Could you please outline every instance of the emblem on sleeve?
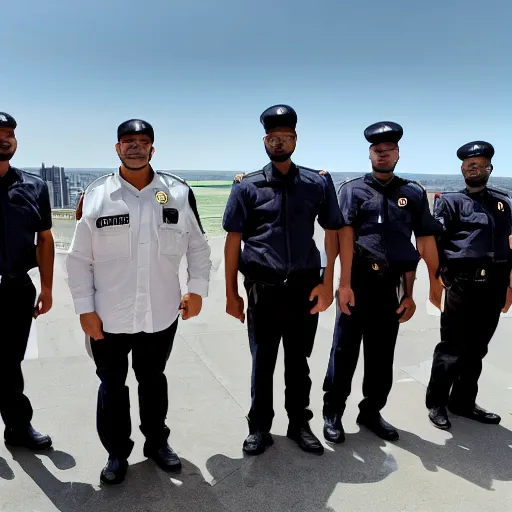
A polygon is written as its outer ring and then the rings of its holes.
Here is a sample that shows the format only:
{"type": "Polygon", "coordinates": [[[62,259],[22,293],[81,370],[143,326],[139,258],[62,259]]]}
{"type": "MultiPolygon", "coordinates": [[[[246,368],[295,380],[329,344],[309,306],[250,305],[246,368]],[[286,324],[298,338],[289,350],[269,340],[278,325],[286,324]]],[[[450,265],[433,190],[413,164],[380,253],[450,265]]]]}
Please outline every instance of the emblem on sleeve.
{"type": "Polygon", "coordinates": [[[401,207],[405,207],[407,204],[407,198],[400,198],[398,201],[398,206],[401,207]]]}
{"type": "Polygon", "coordinates": [[[375,271],[378,271],[380,268],[378,264],[377,263],[373,263],[372,265],[372,269],[375,271]]]}
{"type": "Polygon", "coordinates": [[[166,204],[168,201],[168,197],[166,193],[162,191],[158,191],[155,196],[158,203],[161,204],[166,204]]]}
{"type": "Polygon", "coordinates": [[[504,206],[502,202],[498,201],[497,206],[499,211],[504,211],[504,206]]]}

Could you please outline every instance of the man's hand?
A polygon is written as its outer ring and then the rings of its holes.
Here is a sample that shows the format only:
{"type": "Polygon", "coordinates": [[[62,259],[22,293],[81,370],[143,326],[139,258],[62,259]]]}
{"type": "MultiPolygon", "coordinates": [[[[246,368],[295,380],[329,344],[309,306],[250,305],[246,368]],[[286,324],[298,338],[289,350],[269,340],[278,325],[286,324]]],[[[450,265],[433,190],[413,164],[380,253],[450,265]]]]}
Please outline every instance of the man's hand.
{"type": "Polygon", "coordinates": [[[244,307],[244,303],[243,298],[237,294],[235,295],[229,295],[226,300],[226,313],[230,315],[244,323],[245,319],[244,307]]]}
{"type": "Polygon", "coordinates": [[[102,328],[102,322],[100,318],[96,312],[89,312],[91,313],[80,314],[80,323],[82,328],[86,335],[90,336],[93,340],[97,340],[104,339],[102,328]]]}
{"type": "Polygon", "coordinates": [[[400,323],[404,323],[408,321],[414,314],[416,309],[416,305],[412,297],[405,297],[402,301],[399,307],[396,312],[398,315],[402,315],[399,320],[400,323]]]}
{"type": "Polygon", "coordinates": [[[432,279],[430,282],[430,286],[429,299],[432,304],[441,311],[441,304],[443,289],[443,285],[441,279],[432,279]]]}
{"type": "Polygon", "coordinates": [[[48,289],[43,289],[39,295],[36,304],[33,317],[35,319],[40,315],[47,313],[51,309],[52,305],[52,291],[48,289]]]}
{"type": "Polygon", "coordinates": [[[354,307],[355,305],[355,299],[353,291],[350,287],[340,285],[338,291],[338,300],[340,308],[343,313],[347,315],[351,315],[351,310],[350,312],[349,306],[354,307]]]}
{"type": "Polygon", "coordinates": [[[202,298],[200,295],[192,293],[188,293],[184,295],[180,304],[180,308],[182,311],[182,319],[187,320],[198,315],[202,308],[202,298]]]}
{"type": "Polygon", "coordinates": [[[502,310],[503,313],[507,313],[509,311],[510,307],[512,304],[512,290],[510,287],[507,289],[506,302],[504,307],[502,310]]]}
{"type": "Polygon", "coordinates": [[[319,313],[327,310],[332,303],[333,299],[333,292],[332,288],[327,285],[323,284],[318,284],[312,291],[310,295],[310,302],[317,298],[317,302],[315,306],[311,309],[310,313],[313,314],[319,313]]]}

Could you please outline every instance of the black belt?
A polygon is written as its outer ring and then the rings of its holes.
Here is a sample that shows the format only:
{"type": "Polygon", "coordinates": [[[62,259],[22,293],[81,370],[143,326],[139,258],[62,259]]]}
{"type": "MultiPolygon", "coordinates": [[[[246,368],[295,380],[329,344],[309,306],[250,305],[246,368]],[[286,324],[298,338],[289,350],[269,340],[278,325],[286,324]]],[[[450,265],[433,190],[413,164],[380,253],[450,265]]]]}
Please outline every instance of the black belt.
{"type": "Polygon", "coordinates": [[[4,285],[7,286],[18,286],[28,284],[31,280],[30,276],[26,273],[22,273],[20,274],[6,274],[0,275],[0,286],[4,285]]]}
{"type": "Polygon", "coordinates": [[[323,275],[323,269],[309,269],[296,271],[286,275],[277,273],[271,269],[267,269],[263,267],[253,267],[244,271],[245,280],[270,285],[286,285],[303,282],[304,280],[321,282],[323,275]]]}
{"type": "Polygon", "coordinates": [[[452,267],[442,268],[440,272],[441,276],[445,276],[449,279],[455,279],[479,283],[486,283],[490,281],[496,282],[497,281],[504,280],[508,282],[510,274],[510,270],[507,265],[506,267],[500,266],[498,267],[491,265],[469,269],[467,268],[459,269],[452,267]]]}

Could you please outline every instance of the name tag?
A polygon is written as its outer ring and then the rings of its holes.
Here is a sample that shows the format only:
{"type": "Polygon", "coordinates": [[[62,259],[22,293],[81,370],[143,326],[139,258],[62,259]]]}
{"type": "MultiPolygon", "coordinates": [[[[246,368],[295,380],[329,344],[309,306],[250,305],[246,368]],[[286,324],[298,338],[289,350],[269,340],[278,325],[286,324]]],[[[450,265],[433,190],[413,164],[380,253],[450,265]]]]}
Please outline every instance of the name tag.
{"type": "Polygon", "coordinates": [[[164,208],[163,211],[163,219],[164,223],[169,224],[177,224],[179,219],[179,213],[177,209],[173,208],[164,208]]]}
{"type": "Polygon", "coordinates": [[[114,226],[126,225],[129,224],[129,214],[123,214],[121,215],[117,215],[111,216],[101,217],[96,220],[96,227],[99,228],[114,226]]]}

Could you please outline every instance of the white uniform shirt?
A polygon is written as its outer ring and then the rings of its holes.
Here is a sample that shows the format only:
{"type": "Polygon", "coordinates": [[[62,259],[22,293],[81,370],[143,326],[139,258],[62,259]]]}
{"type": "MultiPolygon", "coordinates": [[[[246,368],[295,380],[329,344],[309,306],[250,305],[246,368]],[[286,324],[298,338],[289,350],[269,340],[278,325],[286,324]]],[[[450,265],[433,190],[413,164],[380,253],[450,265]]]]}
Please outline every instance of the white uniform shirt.
{"type": "Polygon", "coordinates": [[[178,272],[182,256],[186,254],[188,265],[188,292],[207,297],[211,265],[210,248],[189,203],[189,187],[169,174],[155,172],[152,182],[140,191],[128,183],[117,173],[100,178],[91,184],[85,192],[82,209],[82,217],[77,224],[66,262],[69,287],[73,298],[76,314],[96,311],[103,323],[103,330],[110,333],[158,332],[170,326],[177,319],[182,295],[178,272]]]}

